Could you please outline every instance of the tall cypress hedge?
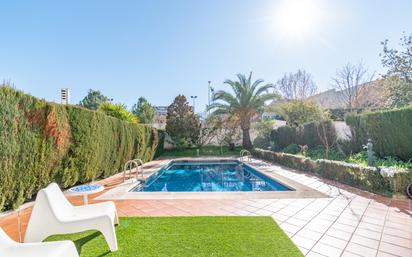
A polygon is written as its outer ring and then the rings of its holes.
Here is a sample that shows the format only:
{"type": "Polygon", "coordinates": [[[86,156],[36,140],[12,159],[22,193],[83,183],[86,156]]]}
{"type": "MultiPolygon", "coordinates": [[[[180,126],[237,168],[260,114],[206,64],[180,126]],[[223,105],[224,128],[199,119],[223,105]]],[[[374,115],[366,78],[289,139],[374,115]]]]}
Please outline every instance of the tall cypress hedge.
{"type": "Polygon", "coordinates": [[[348,114],[345,119],[346,123],[351,127],[352,135],[352,139],[354,143],[355,150],[360,150],[367,142],[368,137],[372,140],[374,152],[380,157],[395,156],[406,161],[412,160],[412,106],[405,108],[372,112],[357,115],[353,114],[348,114]]]}
{"type": "Polygon", "coordinates": [[[7,86],[0,86],[0,210],[15,208],[22,204],[26,199],[30,199],[37,191],[52,181],[56,181],[64,188],[80,183],[85,183],[117,173],[126,160],[137,158],[148,161],[153,159],[159,141],[157,131],[149,126],[138,124],[132,124],[106,115],[100,112],[90,110],[75,106],[66,106],[44,101],[23,93],[7,86]]]}

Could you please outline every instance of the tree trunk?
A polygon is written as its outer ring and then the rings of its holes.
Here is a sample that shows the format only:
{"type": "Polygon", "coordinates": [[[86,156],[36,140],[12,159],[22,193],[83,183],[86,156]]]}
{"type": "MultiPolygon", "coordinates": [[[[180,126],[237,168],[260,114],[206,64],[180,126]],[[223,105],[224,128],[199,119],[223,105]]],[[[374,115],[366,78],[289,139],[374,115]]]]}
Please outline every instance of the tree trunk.
{"type": "Polygon", "coordinates": [[[245,149],[251,150],[253,148],[252,145],[250,137],[249,129],[242,129],[243,137],[242,147],[245,149]]]}

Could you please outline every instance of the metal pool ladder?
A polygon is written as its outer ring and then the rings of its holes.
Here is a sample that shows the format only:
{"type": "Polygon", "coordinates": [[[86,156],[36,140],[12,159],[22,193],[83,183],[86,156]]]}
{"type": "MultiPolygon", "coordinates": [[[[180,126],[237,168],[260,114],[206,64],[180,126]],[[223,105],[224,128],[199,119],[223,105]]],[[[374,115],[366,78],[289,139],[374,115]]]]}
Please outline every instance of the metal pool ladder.
{"type": "Polygon", "coordinates": [[[134,160],[130,160],[125,163],[123,171],[123,183],[126,179],[126,174],[128,170],[129,172],[128,180],[129,178],[130,180],[132,170],[134,165],[136,169],[136,179],[138,179],[139,171],[141,175],[141,179],[143,180],[143,169],[142,165],[145,163],[140,159],[132,159],[134,160]]]}
{"type": "Polygon", "coordinates": [[[245,149],[242,149],[240,152],[240,161],[243,162],[244,162],[244,157],[247,157],[247,161],[250,161],[251,152],[245,149]]]}

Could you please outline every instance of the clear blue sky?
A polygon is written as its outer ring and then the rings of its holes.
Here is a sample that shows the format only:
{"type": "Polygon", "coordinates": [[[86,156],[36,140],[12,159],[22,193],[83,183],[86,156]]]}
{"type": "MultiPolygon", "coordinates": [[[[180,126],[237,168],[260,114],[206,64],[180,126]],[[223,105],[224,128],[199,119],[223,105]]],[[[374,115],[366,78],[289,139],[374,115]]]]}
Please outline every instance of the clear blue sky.
{"type": "Polygon", "coordinates": [[[228,78],[235,78],[236,73],[247,73],[252,70],[256,78],[261,78],[268,82],[275,82],[285,73],[302,68],[311,73],[320,90],[330,89],[330,80],[336,69],[348,62],[357,62],[361,60],[373,71],[383,72],[380,62],[381,41],[388,38],[395,47],[404,30],[412,34],[412,1],[354,0],[329,1],[313,0],[305,9],[313,16],[291,27],[289,17],[301,16],[300,2],[287,8],[284,1],[264,0],[222,0],[104,1],[34,1],[1,1],[0,8],[2,20],[0,24],[0,79],[12,82],[19,89],[48,100],[58,100],[60,87],[67,87],[71,89],[73,103],[77,103],[90,88],[99,90],[115,100],[131,106],[140,96],[144,96],[155,105],[168,105],[177,94],[198,95],[197,109],[203,108],[207,102],[207,81],[211,79],[213,87],[224,88],[223,81],[228,78]],[[286,33],[294,29],[294,33],[286,33]]]}

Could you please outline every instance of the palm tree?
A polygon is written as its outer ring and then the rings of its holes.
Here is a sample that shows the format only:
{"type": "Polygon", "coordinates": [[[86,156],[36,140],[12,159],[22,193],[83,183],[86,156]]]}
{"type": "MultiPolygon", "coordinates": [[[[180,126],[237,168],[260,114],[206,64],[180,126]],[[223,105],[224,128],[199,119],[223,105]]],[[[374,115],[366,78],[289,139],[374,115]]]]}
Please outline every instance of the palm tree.
{"type": "Polygon", "coordinates": [[[248,149],[252,148],[250,137],[251,118],[262,110],[266,101],[279,97],[276,93],[269,93],[269,88],[274,88],[273,84],[259,85],[265,81],[259,79],[253,82],[252,81],[252,71],[248,77],[242,74],[237,74],[238,81],[226,80],[224,83],[229,85],[233,89],[234,94],[221,90],[217,91],[213,96],[213,101],[221,101],[213,103],[209,107],[210,110],[214,110],[213,115],[227,115],[227,114],[236,116],[240,121],[240,126],[242,130],[243,138],[243,148],[248,149]]]}

